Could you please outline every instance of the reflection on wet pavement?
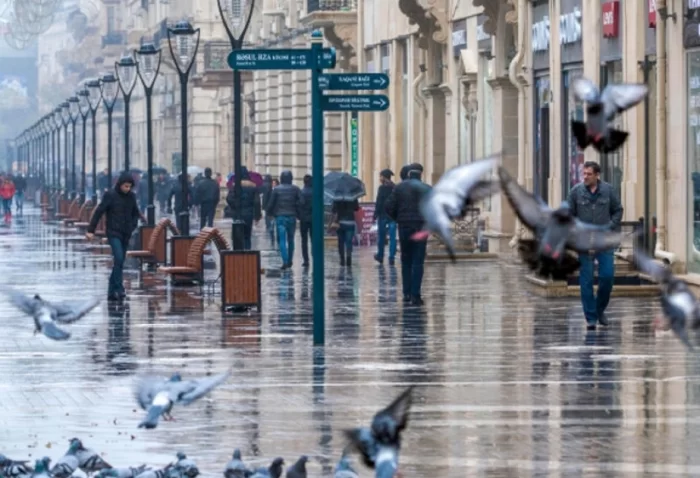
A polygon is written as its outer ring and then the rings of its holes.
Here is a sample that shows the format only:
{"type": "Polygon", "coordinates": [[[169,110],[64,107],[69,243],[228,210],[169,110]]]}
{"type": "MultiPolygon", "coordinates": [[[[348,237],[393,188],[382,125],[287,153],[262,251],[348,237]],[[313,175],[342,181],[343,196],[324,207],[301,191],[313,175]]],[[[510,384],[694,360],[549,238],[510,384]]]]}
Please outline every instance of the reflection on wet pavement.
{"type": "MultiPolygon", "coordinates": [[[[246,463],[261,465],[280,455],[291,465],[301,453],[310,455],[309,476],[329,476],[344,446],[340,430],[365,424],[407,384],[419,384],[401,458],[403,477],[492,477],[675,476],[700,474],[700,459],[694,460],[700,439],[700,361],[691,358],[672,336],[654,337],[649,324],[657,310],[655,299],[613,299],[609,312],[613,325],[607,330],[587,333],[577,299],[544,299],[528,294],[519,267],[499,261],[426,265],[423,310],[402,306],[398,268],[375,265],[370,248],[361,248],[353,271],[339,268],[331,247],[327,254],[327,344],[325,351],[313,349],[311,331],[311,276],[299,267],[277,278],[264,278],[263,316],[221,316],[218,299],[197,288],[171,288],[159,274],[129,270],[126,275],[129,300],[120,306],[103,304],[81,321],[67,327],[74,336],[62,344],[34,335],[31,319],[1,303],[0,382],[0,452],[14,458],[60,457],[76,435],[115,466],[166,465],[180,449],[196,461],[205,476],[220,476],[234,448],[240,448],[246,463]],[[163,422],[154,431],[135,428],[143,416],[133,397],[132,384],[139,373],[166,375],[178,369],[185,377],[219,373],[232,365],[236,371],[229,382],[193,405],[174,409],[175,422],[163,422]]],[[[30,211],[24,219],[0,231],[0,271],[4,283],[54,299],[105,296],[110,258],[90,250],[75,232],[59,232],[56,225],[43,223],[30,211]]],[[[263,254],[263,267],[280,262],[271,250],[263,254]]],[[[261,249],[271,249],[262,233],[256,238],[261,249]]],[[[355,461],[363,477],[371,474],[355,461]]]]}

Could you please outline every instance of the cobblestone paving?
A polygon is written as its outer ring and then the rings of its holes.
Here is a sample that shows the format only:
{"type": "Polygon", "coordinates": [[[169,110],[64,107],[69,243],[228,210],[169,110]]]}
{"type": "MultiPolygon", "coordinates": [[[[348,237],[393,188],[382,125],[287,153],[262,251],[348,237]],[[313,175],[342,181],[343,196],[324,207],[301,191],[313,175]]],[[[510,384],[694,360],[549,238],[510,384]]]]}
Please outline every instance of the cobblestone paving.
{"type": "MultiPolygon", "coordinates": [[[[204,476],[219,476],[234,447],[240,447],[247,462],[263,464],[280,455],[290,464],[301,454],[310,455],[309,476],[328,476],[344,446],[340,430],[369,422],[372,414],[408,384],[418,384],[408,431],[404,438],[401,469],[404,477],[489,477],[698,476],[700,361],[692,357],[670,336],[654,336],[649,323],[658,310],[655,299],[612,299],[609,329],[586,333],[578,299],[541,299],[528,293],[520,268],[502,261],[427,264],[424,291],[426,306],[421,310],[401,305],[399,267],[377,266],[369,248],[361,248],[352,272],[339,268],[332,250],[327,251],[328,343],[324,351],[313,351],[311,333],[311,276],[298,267],[280,277],[264,279],[264,314],[222,318],[216,295],[201,294],[199,288],[172,288],[155,273],[127,272],[129,298],[123,307],[110,307],[106,302],[80,322],[68,326],[74,337],[63,343],[33,335],[33,322],[2,302],[0,310],[0,452],[14,458],[61,457],[70,437],[77,436],[115,466],[168,464],[180,449],[196,460],[204,476]],[[235,375],[206,399],[174,410],[176,422],[164,422],[155,430],[136,429],[142,415],[133,398],[133,379],[142,373],[168,374],[178,369],[185,377],[219,372],[233,365],[235,375]]],[[[29,206],[25,218],[0,231],[0,274],[4,283],[54,299],[105,295],[110,257],[88,249],[79,235],[54,224],[43,224],[29,206]]],[[[264,265],[279,262],[274,252],[265,250],[264,265]]],[[[271,249],[261,231],[256,243],[263,249],[271,249]]],[[[372,476],[358,464],[362,476],[372,476]]]]}

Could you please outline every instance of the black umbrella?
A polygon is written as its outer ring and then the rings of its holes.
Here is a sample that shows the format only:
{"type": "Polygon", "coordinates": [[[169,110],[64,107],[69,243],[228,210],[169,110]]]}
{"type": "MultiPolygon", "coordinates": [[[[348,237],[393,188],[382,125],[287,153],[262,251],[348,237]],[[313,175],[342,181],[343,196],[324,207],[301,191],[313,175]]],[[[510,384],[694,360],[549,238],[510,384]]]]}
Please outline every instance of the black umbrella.
{"type": "Polygon", "coordinates": [[[324,202],[328,203],[336,201],[352,201],[360,198],[366,195],[365,186],[363,182],[357,178],[347,173],[341,172],[330,172],[324,178],[324,202]]]}

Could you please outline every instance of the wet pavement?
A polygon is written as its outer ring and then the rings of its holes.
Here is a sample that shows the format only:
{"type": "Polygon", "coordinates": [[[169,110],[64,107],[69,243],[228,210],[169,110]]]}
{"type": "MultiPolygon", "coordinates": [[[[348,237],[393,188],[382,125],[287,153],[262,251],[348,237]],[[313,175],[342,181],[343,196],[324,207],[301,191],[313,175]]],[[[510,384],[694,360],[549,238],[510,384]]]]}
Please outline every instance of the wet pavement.
{"type": "MultiPolygon", "coordinates": [[[[122,307],[101,306],[69,329],[74,337],[63,343],[33,335],[33,322],[5,303],[0,304],[0,444],[0,452],[17,459],[63,456],[70,437],[77,436],[115,466],[166,465],[180,449],[196,461],[204,476],[220,476],[233,448],[241,448],[246,463],[261,465],[280,455],[290,464],[301,454],[310,455],[309,476],[329,476],[344,446],[341,429],[368,423],[374,412],[410,384],[418,384],[400,463],[404,477],[562,477],[624,476],[649,477],[700,475],[700,458],[695,459],[700,441],[700,365],[670,335],[655,337],[649,324],[659,308],[653,298],[613,299],[608,314],[613,324],[606,330],[586,332],[578,299],[543,299],[529,293],[520,268],[502,261],[427,264],[424,286],[425,308],[403,307],[400,297],[400,269],[375,264],[372,248],[358,248],[353,272],[339,268],[332,246],[327,251],[327,345],[323,351],[313,350],[311,331],[311,275],[301,270],[299,246],[294,270],[276,278],[263,278],[263,315],[221,317],[218,297],[207,288],[173,288],[157,273],[126,272],[128,299],[122,307]],[[155,430],[136,429],[143,415],[132,396],[134,379],[145,372],[167,375],[178,369],[186,377],[217,373],[233,366],[234,374],[225,385],[194,405],[174,409],[175,422],[164,422],[155,430]]],[[[23,220],[0,230],[0,274],[3,283],[53,299],[104,296],[107,286],[110,256],[88,250],[80,235],[55,224],[44,224],[29,206],[23,220]]],[[[264,250],[263,267],[280,263],[261,231],[255,242],[264,250]]],[[[361,476],[373,476],[354,459],[361,476]]]]}

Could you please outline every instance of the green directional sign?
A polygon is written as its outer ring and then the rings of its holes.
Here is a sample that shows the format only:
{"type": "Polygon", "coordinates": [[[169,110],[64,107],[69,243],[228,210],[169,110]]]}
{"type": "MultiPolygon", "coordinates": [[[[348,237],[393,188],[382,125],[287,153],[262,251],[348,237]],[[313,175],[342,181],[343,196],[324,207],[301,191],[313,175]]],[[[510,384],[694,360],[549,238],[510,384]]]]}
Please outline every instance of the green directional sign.
{"type": "Polygon", "coordinates": [[[322,110],[327,111],[384,111],[388,109],[390,103],[387,95],[322,95],[320,101],[322,110]]]}
{"type": "MultiPolygon", "coordinates": [[[[311,49],[265,49],[245,50],[233,50],[229,55],[227,61],[230,68],[240,70],[309,70],[316,67],[311,49]]],[[[320,54],[320,67],[326,69],[335,67],[336,61],[336,54],[334,48],[323,48],[320,54]]]]}
{"type": "Polygon", "coordinates": [[[318,87],[323,90],[380,90],[388,88],[390,81],[389,76],[383,73],[354,73],[344,74],[323,74],[319,76],[318,87]]]}

